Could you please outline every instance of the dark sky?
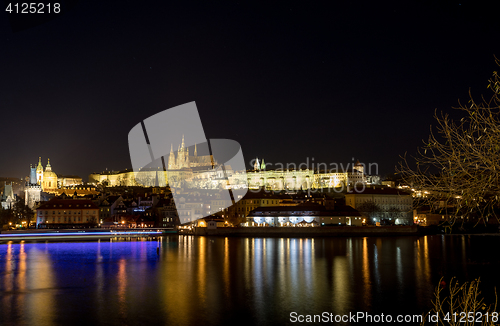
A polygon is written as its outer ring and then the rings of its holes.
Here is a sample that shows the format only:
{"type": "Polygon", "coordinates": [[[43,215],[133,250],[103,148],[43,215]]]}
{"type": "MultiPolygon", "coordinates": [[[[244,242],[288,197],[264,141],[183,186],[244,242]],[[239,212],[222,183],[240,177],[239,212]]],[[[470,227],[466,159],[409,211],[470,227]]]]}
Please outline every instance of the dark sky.
{"type": "Polygon", "coordinates": [[[0,95],[2,147],[0,157],[0,176],[23,177],[29,174],[29,165],[42,156],[45,165],[48,156],[56,174],[78,174],[86,180],[89,173],[106,169],[120,170],[131,166],[127,140],[129,130],[142,120],[160,111],[195,100],[208,138],[229,138],[240,142],[246,162],[257,156],[265,158],[266,162],[301,162],[313,157],[315,162],[349,163],[355,157],[366,163],[378,162],[381,174],[393,172],[401,154],[414,151],[428,133],[435,109],[450,111],[461,100],[467,100],[469,88],[475,96],[487,93],[487,81],[495,68],[494,55],[500,56],[496,9],[480,2],[464,1],[399,1],[395,2],[299,1],[270,5],[265,2],[177,1],[79,1],[72,9],[43,24],[18,31],[6,12],[0,13],[0,95]]]}

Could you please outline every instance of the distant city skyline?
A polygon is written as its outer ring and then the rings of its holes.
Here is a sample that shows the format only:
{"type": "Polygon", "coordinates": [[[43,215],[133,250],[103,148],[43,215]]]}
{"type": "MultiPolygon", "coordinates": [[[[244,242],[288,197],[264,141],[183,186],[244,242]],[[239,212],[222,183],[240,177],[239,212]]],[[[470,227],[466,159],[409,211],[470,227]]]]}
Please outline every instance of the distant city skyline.
{"type": "Polygon", "coordinates": [[[191,101],[196,101],[207,138],[235,139],[242,146],[247,164],[255,157],[264,157],[267,162],[299,163],[313,156],[317,162],[348,163],[354,157],[361,162],[378,162],[381,176],[395,171],[394,167],[405,152],[412,154],[427,136],[435,108],[455,115],[452,107],[468,102],[468,90],[476,97],[488,93],[487,82],[496,67],[493,56],[500,56],[500,44],[496,41],[499,24],[493,16],[494,10],[486,4],[455,1],[437,4],[429,2],[345,3],[334,5],[325,1],[312,4],[297,2],[282,4],[201,3],[196,6],[180,3],[156,3],[154,8],[128,3],[100,3],[98,11],[92,3],[80,2],[62,15],[41,25],[17,31],[5,19],[0,26],[1,57],[3,64],[0,81],[0,103],[2,110],[2,136],[7,145],[1,155],[0,176],[23,178],[29,174],[29,164],[35,164],[38,157],[50,158],[57,173],[78,175],[85,179],[92,172],[131,168],[126,136],[133,126],[154,113],[191,101]]]}

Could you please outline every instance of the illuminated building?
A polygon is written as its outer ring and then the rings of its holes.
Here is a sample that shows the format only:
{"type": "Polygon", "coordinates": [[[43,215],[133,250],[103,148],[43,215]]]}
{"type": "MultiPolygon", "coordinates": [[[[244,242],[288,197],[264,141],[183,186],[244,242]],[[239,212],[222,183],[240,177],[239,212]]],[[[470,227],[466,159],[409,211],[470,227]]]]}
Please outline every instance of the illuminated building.
{"type": "Polygon", "coordinates": [[[58,179],[57,174],[52,171],[52,168],[50,164],[50,160],[48,158],[48,162],[47,164],[44,173],[43,171],[42,191],[50,193],[52,193],[56,191],[58,187],[58,182],[57,184],[58,179]]]}
{"type": "Polygon", "coordinates": [[[226,210],[229,216],[246,217],[250,214],[251,211],[257,208],[261,207],[274,206],[278,206],[283,200],[292,199],[289,195],[282,194],[278,194],[261,190],[257,192],[250,191],[237,202],[226,210]]]}
{"type": "Polygon", "coordinates": [[[145,211],[145,216],[150,217],[156,220],[156,225],[159,227],[174,227],[179,224],[179,220],[178,215],[174,201],[172,198],[165,197],[160,199],[159,201],[145,211]]]}
{"type": "Polygon", "coordinates": [[[346,188],[355,186],[357,184],[367,184],[367,177],[364,173],[364,166],[358,161],[351,170],[333,169],[326,171],[307,169],[281,169],[267,170],[263,159],[259,162],[258,158],[254,161],[253,170],[245,171],[233,171],[230,166],[226,165],[224,171],[220,169],[214,169],[213,166],[217,166],[211,155],[198,156],[195,145],[194,156],[189,155],[189,150],[184,145],[184,140],[178,148],[177,157],[173,151],[173,145],[168,158],[168,168],[165,172],[162,167],[158,167],[142,171],[125,170],[120,172],[108,171],[101,173],[94,173],[89,175],[89,182],[95,184],[102,183],[111,186],[165,186],[169,184],[170,186],[197,189],[245,188],[254,189],[264,188],[268,190],[281,190],[294,191],[310,189],[335,188],[340,187],[346,188]]]}
{"type": "Polygon", "coordinates": [[[187,223],[198,219],[203,217],[204,209],[204,204],[202,198],[198,199],[193,196],[188,203],[185,198],[181,197],[178,203],[176,201],[175,205],[177,210],[178,217],[181,224],[187,223]]]}
{"type": "Polygon", "coordinates": [[[99,210],[98,206],[90,200],[84,199],[64,199],[54,198],[36,208],[37,224],[37,228],[53,228],[78,226],[83,227],[89,226],[97,224],[99,216],[98,217],[99,210]]]}
{"type": "Polygon", "coordinates": [[[381,219],[385,219],[393,221],[397,224],[412,224],[413,214],[413,197],[408,193],[397,189],[386,187],[369,187],[360,192],[347,193],[345,196],[346,204],[356,209],[358,209],[364,202],[373,202],[380,208],[380,212],[376,212],[377,217],[373,217],[373,222],[380,222],[381,219]]]}
{"type": "Polygon", "coordinates": [[[195,145],[193,155],[190,155],[189,150],[185,145],[183,136],[181,143],[178,147],[177,157],[173,150],[173,145],[171,145],[171,150],[168,156],[167,167],[167,171],[163,171],[163,167],[150,168],[146,170],[140,171],[125,170],[117,172],[113,171],[106,171],[102,173],[94,173],[89,175],[89,183],[100,184],[106,184],[109,186],[143,186],[147,187],[152,186],[166,186],[167,183],[174,185],[183,181],[189,181],[204,171],[211,170],[216,163],[211,155],[198,155],[197,145],[195,145]]]}
{"type": "MultiPolygon", "coordinates": [[[[36,184],[41,185],[41,191],[50,193],[54,193],[58,188],[58,179],[57,174],[53,172],[50,164],[50,160],[48,158],[48,162],[44,170],[41,161],[41,157],[39,157],[39,161],[37,166],[35,170],[36,184]]],[[[29,184],[34,186],[33,177],[33,169],[31,166],[31,170],[29,184]]]]}
{"type": "Polygon", "coordinates": [[[30,165],[30,175],[26,178],[25,191],[25,204],[33,209],[36,205],[39,202],[47,200],[52,196],[57,196],[65,194],[69,197],[74,195],[81,196],[98,193],[94,186],[84,186],[80,177],[72,175],[70,176],[59,176],[53,171],[49,158],[45,170],[41,161],[41,157],[39,157],[39,161],[36,168],[30,165]]]}
{"type": "Polygon", "coordinates": [[[83,183],[83,181],[81,177],[74,175],[57,175],[58,180],[57,178],[58,187],[61,188],[67,187],[71,187],[84,184],[83,183]]]}
{"type": "Polygon", "coordinates": [[[67,186],[63,186],[59,188],[52,192],[53,193],[57,196],[60,196],[64,194],[69,197],[76,196],[96,195],[100,193],[99,192],[95,186],[84,184],[86,185],[80,184],[76,184],[78,185],[67,186]]]}
{"type": "MultiPolygon", "coordinates": [[[[333,169],[328,171],[324,171],[308,169],[286,169],[266,170],[266,166],[263,159],[261,165],[256,158],[253,171],[246,171],[247,182],[249,189],[265,188],[269,190],[287,190],[291,191],[311,189],[332,188],[352,186],[359,184],[366,184],[367,179],[364,173],[364,166],[358,161],[352,170],[343,171],[339,169],[333,169]]],[[[236,172],[229,177],[231,185],[241,183],[241,178],[243,175],[236,172]]]]}
{"type": "Polygon", "coordinates": [[[8,185],[5,181],[4,186],[4,190],[1,197],[0,198],[1,205],[3,209],[11,209],[16,200],[16,198],[13,192],[13,190],[12,183],[8,185]]]}
{"type": "Polygon", "coordinates": [[[362,226],[362,217],[360,213],[354,209],[348,206],[337,207],[334,209],[327,209],[322,205],[307,203],[294,206],[281,206],[259,207],[251,211],[248,216],[246,226],[336,226],[362,226]]]}
{"type": "Polygon", "coordinates": [[[25,187],[25,203],[29,208],[33,209],[37,203],[41,201],[41,197],[42,187],[38,182],[37,173],[37,168],[30,166],[30,175],[27,180],[25,187]]]}
{"type": "Polygon", "coordinates": [[[41,161],[41,157],[39,157],[39,161],[37,166],[36,169],[36,176],[37,184],[41,185],[42,187],[43,179],[43,174],[44,170],[41,161]]]}

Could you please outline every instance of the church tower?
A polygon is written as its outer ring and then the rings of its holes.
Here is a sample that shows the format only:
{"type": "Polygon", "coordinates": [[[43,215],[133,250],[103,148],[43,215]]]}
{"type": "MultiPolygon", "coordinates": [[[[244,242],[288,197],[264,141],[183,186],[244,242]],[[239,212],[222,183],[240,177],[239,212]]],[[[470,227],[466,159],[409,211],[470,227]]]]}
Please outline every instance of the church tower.
{"type": "Polygon", "coordinates": [[[36,183],[40,185],[42,185],[43,181],[43,176],[44,170],[41,161],[41,157],[39,157],[39,161],[36,170],[36,183]]]}
{"type": "Polygon", "coordinates": [[[37,173],[37,169],[30,164],[30,175],[25,186],[25,204],[32,209],[33,209],[37,202],[41,201],[41,186],[38,182],[37,173]]]}
{"type": "Polygon", "coordinates": [[[168,160],[168,169],[171,170],[175,170],[176,168],[175,155],[173,151],[173,146],[171,143],[171,149],[168,160]]]}
{"type": "Polygon", "coordinates": [[[185,147],[184,136],[183,134],[181,145],[178,154],[178,169],[187,168],[189,168],[189,149],[185,147]]]}
{"type": "Polygon", "coordinates": [[[256,171],[260,170],[260,165],[257,157],[254,164],[254,170],[256,171]]]}
{"type": "Polygon", "coordinates": [[[37,184],[36,169],[36,168],[31,165],[33,164],[30,164],[30,176],[28,185],[29,184],[37,184]]]}
{"type": "Polygon", "coordinates": [[[364,165],[359,162],[359,160],[357,160],[356,164],[354,166],[354,170],[356,170],[361,173],[364,174],[364,165]]]}
{"type": "Polygon", "coordinates": [[[180,146],[179,144],[178,147],[176,159],[176,169],[180,169],[181,161],[180,146]]]}

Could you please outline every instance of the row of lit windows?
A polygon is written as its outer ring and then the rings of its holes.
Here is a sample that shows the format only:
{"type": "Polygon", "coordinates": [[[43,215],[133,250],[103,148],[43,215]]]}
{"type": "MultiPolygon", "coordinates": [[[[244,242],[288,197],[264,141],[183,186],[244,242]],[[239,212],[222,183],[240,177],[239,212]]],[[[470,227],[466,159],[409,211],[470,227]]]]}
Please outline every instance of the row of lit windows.
{"type": "MultiPolygon", "coordinates": [[[[84,204],[83,207],[91,207],[91,205],[89,204],[84,204]]],[[[57,207],[58,206],[54,204],[53,207],[57,207]]],[[[76,207],[79,207],[79,204],[76,204],[76,207]]],[[[59,207],[61,207],[64,205],[60,204],[59,207]]],[[[67,206],[69,207],[73,206],[71,205],[71,204],[67,206]]]]}
{"type": "MultiPolygon", "coordinates": [[[[66,214],[71,215],[72,213],[73,212],[74,215],[80,215],[80,211],[64,211],[63,212],[62,214],[66,214]]],[[[43,212],[44,211],[39,211],[39,215],[44,215],[43,212]]],[[[90,214],[95,214],[96,212],[97,211],[92,211],[90,214]]],[[[47,211],[45,211],[45,215],[47,215],[50,213],[47,211]]],[[[55,215],[56,213],[56,211],[52,211],[52,214],[55,215]]],[[[57,211],[57,214],[61,214],[61,211],[57,211]]],[[[86,211],[86,214],[89,214],[89,212],[90,211],[86,211]]]]}
{"type": "MultiPolygon", "coordinates": [[[[378,198],[374,198],[373,201],[377,203],[400,204],[409,204],[411,203],[411,199],[407,198],[389,199],[386,198],[382,199],[378,198]]],[[[362,203],[366,201],[370,201],[373,199],[369,198],[359,198],[357,201],[357,202],[362,203]]]]}
{"type": "MultiPolygon", "coordinates": [[[[71,217],[62,217],[64,218],[58,217],[57,220],[58,223],[63,222],[72,222],[71,217]]],[[[47,218],[46,219],[46,223],[50,223],[50,222],[54,223],[56,222],[56,218],[54,217],[51,218],[53,219],[47,218]]],[[[73,222],[82,222],[82,217],[73,217],[73,222]]],[[[39,221],[40,223],[44,223],[43,218],[40,218],[39,221]]],[[[89,218],[88,217],[84,220],[87,222],[89,222],[89,218]]]]}
{"type": "Polygon", "coordinates": [[[279,201],[277,200],[265,200],[262,199],[258,200],[248,200],[240,201],[239,203],[240,205],[249,204],[279,204],[279,201]]]}

